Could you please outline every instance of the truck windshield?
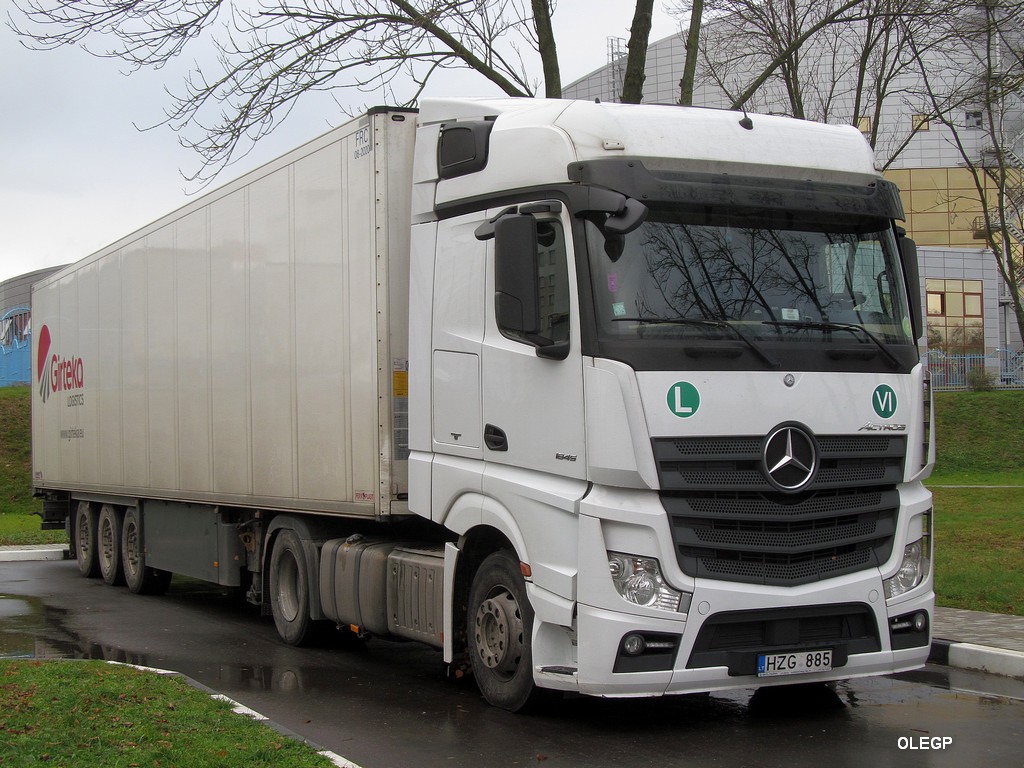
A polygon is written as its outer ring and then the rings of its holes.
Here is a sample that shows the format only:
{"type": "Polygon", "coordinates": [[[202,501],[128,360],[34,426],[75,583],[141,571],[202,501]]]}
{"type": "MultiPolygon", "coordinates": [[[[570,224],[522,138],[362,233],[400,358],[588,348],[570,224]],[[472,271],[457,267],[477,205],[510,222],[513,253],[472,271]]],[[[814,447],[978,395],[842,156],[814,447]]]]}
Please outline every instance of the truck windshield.
{"type": "Polygon", "coordinates": [[[701,342],[717,343],[725,341],[747,348],[770,365],[772,349],[827,345],[862,348],[864,356],[892,357],[887,346],[914,344],[893,229],[885,219],[869,218],[843,220],[841,216],[799,218],[777,214],[703,215],[652,208],[645,223],[623,238],[607,238],[595,224],[587,224],[599,342],[610,342],[621,351],[624,344],[677,339],[699,352],[701,342]]]}

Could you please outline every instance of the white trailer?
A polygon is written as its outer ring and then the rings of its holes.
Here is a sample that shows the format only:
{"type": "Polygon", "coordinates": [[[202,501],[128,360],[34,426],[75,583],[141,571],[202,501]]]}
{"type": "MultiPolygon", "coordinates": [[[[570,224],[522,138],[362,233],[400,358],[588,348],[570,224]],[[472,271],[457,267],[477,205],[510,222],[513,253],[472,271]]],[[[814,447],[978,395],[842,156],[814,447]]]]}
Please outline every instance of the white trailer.
{"type": "Polygon", "coordinates": [[[44,280],[34,289],[33,473],[47,525],[66,525],[82,572],[140,592],[165,590],[172,572],[246,588],[251,601],[268,606],[284,641],[301,644],[319,620],[362,634],[411,638],[442,648],[446,662],[472,670],[488,702],[518,711],[542,688],[605,695],[652,695],[841,678],[913,668],[927,660],[933,607],[930,496],[921,483],[933,461],[927,381],[916,343],[922,329],[916,253],[894,221],[902,217],[897,191],[874,171],[871,151],[856,130],[771,117],[692,109],[553,100],[428,100],[421,111],[377,108],[44,280]]]}

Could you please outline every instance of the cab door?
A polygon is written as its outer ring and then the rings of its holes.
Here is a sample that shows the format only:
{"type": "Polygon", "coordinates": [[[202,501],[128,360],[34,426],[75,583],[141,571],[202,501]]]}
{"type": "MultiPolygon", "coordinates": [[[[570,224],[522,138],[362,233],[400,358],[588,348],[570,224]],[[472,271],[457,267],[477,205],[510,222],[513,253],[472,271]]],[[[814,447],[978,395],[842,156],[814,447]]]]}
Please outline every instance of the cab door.
{"type": "MultiPolygon", "coordinates": [[[[487,247],[485,317],[482,357],[482,399],[484,459],[500,475],[509,477],[498,468],[519,469],[565,479],[586,480],[583,377],[576,275],[567,214],[558,202],[541,202],[508,210],[494,221],[494,230],[487,247]]],[[[561,488],[571,496],[579,489],[561,488]]],[[[501,211],[491,211],[488,218],[493,220],[501,211]]],[[[526,483],[543,483],[540,477],[526,483]]]]}

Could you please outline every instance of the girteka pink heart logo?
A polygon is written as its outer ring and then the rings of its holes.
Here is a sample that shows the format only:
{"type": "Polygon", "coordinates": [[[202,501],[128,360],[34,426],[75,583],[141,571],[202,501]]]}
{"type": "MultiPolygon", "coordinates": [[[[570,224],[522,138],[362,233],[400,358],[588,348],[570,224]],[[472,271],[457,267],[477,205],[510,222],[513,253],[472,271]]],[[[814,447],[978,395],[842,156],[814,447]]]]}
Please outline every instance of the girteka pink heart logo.
{"type": "Polygon", "coordinates": [[[51,338],[48,326],[44,324],[40,330],[38,340],[37,369],[37,377],[40,383],[40,394],[45,402],[48,392],[47,381],[42,377],[51,343],[51,338]]]}

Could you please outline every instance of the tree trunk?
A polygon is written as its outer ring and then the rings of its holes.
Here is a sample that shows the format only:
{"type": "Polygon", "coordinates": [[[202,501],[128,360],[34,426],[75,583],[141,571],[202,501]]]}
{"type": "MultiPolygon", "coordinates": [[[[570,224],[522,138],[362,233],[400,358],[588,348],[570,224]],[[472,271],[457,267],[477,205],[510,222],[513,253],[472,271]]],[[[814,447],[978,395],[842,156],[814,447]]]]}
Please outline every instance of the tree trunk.
{"type": "Polygon", "coordinates": [[[689,106],[693,104],[693,93],[696,67],[699,49],[700,29],[704,4],[704,0],[693,0],[689,25],[685,46],[686,54],[682,79],[680,81],[680,95],[679,104],[689,106]]]}
{"type": "Polygon", "coordinates": [[[629,39],[627,63],[620,102],[638,104],[642,101],[647,53],[652,20],[654,0],[637,0],[629,39]]]}
{"type": "Polygon", "coordinates": [[[539,51],[542,63],[545,88],[545,96],[549,98],[561,98],[562,92],[560,77],[560,70],[551,20],[551,9],[549,0],[531,0],[539,51]]]}

